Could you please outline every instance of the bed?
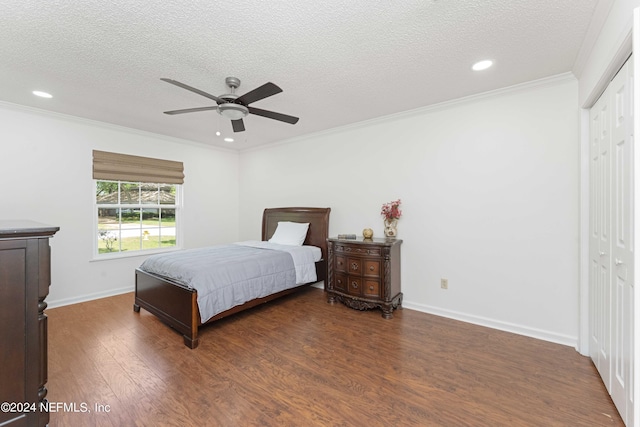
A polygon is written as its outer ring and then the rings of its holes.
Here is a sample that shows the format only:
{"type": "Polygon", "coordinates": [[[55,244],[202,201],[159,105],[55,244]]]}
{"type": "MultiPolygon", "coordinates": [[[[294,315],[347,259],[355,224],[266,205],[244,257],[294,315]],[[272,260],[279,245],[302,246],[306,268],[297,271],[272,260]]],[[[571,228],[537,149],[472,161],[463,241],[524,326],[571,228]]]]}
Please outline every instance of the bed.
{"type": "Polygon", "coordinates": [[[202,323],[198,302],[198,291],[176,280],[170,279],[162,275],[148,272],[139,267],[135,272],[135,300],[133,308],[136,313],[143,308],[183,335],[185,345],[193,350],[199,345],[198,331],[200,326],[211,323],[217,320],[294,292],[313,283],[325,280],[327,273],[327,244],[330,208],[289,207],[264,209],[262,221],[262,241],[267,241],[274,235],[279,222],[302,223],[310,223],[303,244],[320,248],[320,260],[315,263],[316,280],[308,283],[296,284],[290,288],[250,300],[242,304],[227,308],[202,323]]]}

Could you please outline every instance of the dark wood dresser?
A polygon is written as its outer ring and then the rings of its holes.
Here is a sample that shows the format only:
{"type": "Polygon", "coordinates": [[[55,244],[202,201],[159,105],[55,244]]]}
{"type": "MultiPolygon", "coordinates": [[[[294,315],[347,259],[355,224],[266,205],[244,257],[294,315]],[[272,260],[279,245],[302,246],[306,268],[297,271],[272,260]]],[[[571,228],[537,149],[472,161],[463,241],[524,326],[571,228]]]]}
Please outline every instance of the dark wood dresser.
{"type": "Polygon", "coordinates": [[[46,407],[47,357],[47,316],[43,313],[47,305],[44,301],[49,292],[50,280],[50,251],[49,240],[60,228],[29,221],[0,220],[0,404],[4,405],[0,413],[0,426],[46,426],[49,421],[49,414],[46,407]]]}
{"type": "Polygon", "coordinates": [[[402,305],[400,261],[401,255],[400,250],[402,239],[381,238],[367,239],[360,237],[354,240],[332,238],[328,238],[328,277],[325,288],[328,294],[328,300],[331,304],[337,300],[352,308],[361,310],[380,307],[384,318],[389,319],[393,317],[392,310],[402,305]]]}

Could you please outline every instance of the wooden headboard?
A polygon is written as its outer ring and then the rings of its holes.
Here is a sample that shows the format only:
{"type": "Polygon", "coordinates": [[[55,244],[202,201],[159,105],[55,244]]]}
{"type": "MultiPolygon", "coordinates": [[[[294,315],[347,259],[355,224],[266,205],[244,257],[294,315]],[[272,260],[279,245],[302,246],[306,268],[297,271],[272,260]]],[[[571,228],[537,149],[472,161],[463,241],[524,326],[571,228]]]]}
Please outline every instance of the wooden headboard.
{"type": "Polygon", "coordinates": [[[327,259],[327,241],[329,229],[329,219],[331,208],[295,207],[288,207],[286,208],[268,208],[264,210],[262,228],[262,240],[266,241],[273,235],[277,227],[279,221],[286,221],[304,223],[309,223],[309,228],[304,245],[310,245],[322,248],[323,259],[327,259]]]}

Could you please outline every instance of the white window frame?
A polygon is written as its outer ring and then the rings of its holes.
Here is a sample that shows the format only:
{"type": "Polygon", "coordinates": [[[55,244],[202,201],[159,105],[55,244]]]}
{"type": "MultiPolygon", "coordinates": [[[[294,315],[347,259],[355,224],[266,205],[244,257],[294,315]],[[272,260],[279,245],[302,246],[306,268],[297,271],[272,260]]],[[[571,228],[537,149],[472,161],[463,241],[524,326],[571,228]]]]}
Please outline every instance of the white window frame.
{"type": "MultiPolygon", "coordinates": [[[[93,212],[92,249],[92,260],[97,261],[121,258],[127,258],[152,255],[152,254],[176,251],[183,248],[182,239],[182,220],[181,222],[183,204],[182,201],[182,185],[178,184],[166,184],[176,186],[176,199],[175,204],[121,204],[120,201],[116,204],[98,204],[96,199],[97,187],[98,182],[107,182],[130,183],[143,185],[148,183],[140,182],[121,181],[101,179],[94,179],[92,187],[93,212]],[[99,224],[98,213],[98,208],[108,208],[112,209],[116,208],[131,209],[175,209],[175,218],[176,246],[126,251],[119,251],[108,253],[99,253],[99,237],[98,228],[99,224]]],[[[121,239],[119,234],[118,239],[121,239]]]]}

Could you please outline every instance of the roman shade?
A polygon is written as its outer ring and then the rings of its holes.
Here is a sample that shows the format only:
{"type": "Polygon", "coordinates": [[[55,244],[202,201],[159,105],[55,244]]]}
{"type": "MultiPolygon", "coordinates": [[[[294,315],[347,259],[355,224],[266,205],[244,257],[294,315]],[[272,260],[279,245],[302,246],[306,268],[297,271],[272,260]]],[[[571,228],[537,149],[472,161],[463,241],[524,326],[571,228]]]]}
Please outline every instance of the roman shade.
{"type": "Polygon", "coordinates": [[[183,184],[184,180],[184,170],[182,162],[158,159],[136,156],[93,150],[93,178],[99,180],[106,180],[155,183],[178,184],[183,184]]]}

